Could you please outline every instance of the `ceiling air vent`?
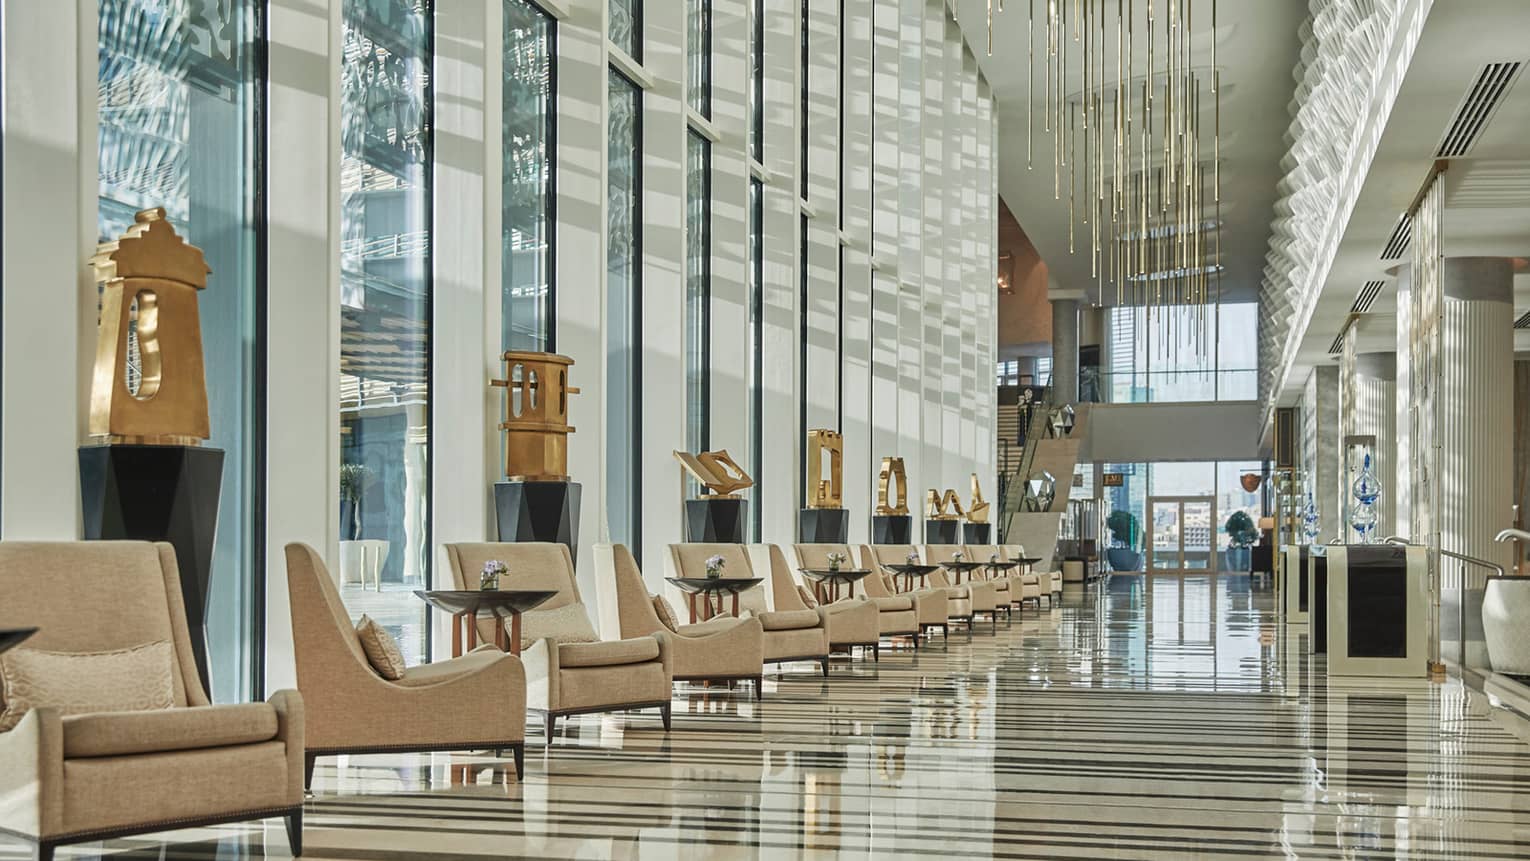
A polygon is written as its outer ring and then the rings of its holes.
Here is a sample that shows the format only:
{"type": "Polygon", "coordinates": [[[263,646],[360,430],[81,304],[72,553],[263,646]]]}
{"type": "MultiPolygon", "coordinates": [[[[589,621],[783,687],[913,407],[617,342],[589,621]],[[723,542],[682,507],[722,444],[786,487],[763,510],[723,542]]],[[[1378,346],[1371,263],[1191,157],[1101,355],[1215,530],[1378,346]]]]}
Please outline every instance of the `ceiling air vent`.
{"type": "Polygon", "coordinates": [[[1527,311],[1516,320],[1513,328],[1518,329],[1530,329],[1530,311],[1527,311]]]}
{"type": "Polygon", "coordinates": [[[1399,220],[1392,234],[1381,253],[1381,260],[1395,260],[1400,259],[1408,247],[1411,237],[1411,228],[1412,216],[1405,213],[1399,220]]]}
{"type": "Polygon", "coordinates": [[[1379,280],[1367,281],[1359,292],[1352,306],[1351,313],[1356,314],[1362,314],[1367,313],[1383,288],[1385,282],[1379,280]]]}
{"type": "Polygon", "coordinates": [[[1520,71],[1522,64],[1517,61],[1486,64],[1458,108],[1436,154],[1436,158],[1459,158],[1468,154],[1487,125],[1520,71]]]}
{"type": "Polygon", "coordinates": [[[1351,324],[1352,320],[1347,320],[1344,326],[1337,335],[1327,352],[1331,355],[1335,355],[1342,354],[1346,336],[1351,324]]]}

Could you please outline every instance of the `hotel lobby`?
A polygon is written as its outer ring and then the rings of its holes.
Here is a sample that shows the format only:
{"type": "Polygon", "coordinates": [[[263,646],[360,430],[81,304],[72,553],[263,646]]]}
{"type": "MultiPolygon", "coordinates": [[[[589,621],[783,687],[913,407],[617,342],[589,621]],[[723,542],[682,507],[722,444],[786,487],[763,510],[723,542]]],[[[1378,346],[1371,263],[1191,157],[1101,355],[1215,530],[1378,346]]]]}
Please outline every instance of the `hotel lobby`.
{"type": "Polygon", "coordinates": [[[1518,858],[1530,855],[1530,289],[1530,3],[1500,0],[0,0],[0,859],[869,858],[1518,858]]]}

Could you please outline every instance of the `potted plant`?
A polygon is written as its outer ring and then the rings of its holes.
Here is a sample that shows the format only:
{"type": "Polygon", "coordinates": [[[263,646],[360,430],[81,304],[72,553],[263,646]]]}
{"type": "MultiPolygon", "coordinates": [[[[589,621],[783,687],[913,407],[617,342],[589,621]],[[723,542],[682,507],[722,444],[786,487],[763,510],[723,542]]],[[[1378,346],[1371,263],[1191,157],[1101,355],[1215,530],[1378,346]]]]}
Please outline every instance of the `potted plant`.
{"type": "Polygon", "coordinates": [[[340,540],[355,540],[361,536],[361,501],[371,474],[370,468],[360,463],[343,463],[340,469],[340,540]]]}
{"type": "Polygon", "coordinates": [[[1129,511],[1119,509],[1112,512],[1105,522],[1114,543],[1105,553],[1113,571],[1141,571],[1141,555],[1138,550],[1140,534],[1137,518],[1129,511]]]}
{"type": "Polygon", "coordinates": [[[1229,571],[1245,572],[1250,570],[1251,558],[1251,548],[1259,539],[1259,530],[1250,516],[1244,511],[1235,511],[1229,516],[1224,525],[1224,530],[1229,540],[1228,546],[1224,553],[1224,562],[1223,569],[1229,571]]]}

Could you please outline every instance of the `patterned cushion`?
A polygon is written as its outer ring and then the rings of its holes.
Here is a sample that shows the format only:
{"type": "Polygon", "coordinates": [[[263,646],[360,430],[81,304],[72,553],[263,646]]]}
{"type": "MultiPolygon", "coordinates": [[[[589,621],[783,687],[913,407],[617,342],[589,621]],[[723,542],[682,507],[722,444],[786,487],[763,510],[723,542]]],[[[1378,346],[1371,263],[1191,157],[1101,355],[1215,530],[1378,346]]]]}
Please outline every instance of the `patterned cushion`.
{"type": "Polygon", "coordinates": [[[64,716],[108,712],[144,711],[174,707],[174,653],[169,641],[160,641],[126,649],[89,653],[67,653],[18,648],[0,657],[0,682],[3,686],[5,709],[0,715],[0,731],[11,730],[32,707],[56,707],[64,716]]]}
{"type": "Polygon", "coordinates": [[[803,586],[799,585],[796,588],[804,604],[810,609],[814,609],[818,607],[818,602],[810,590],[803,586]]]}
{"type": "Polygon", "coordinates": [[[371,666],[383,679],[395,681],[403,678],[407,668],[402,654],[393,636],[377,622],[364,614],[356,627],[356,633],[371,666]]]}
{"type": "Polygon", "coordinates": [[[679,623],[673,609],[667,600],[659,595],[650,595],[653,607],[661,623],[672,632],[677,632],[679,623]]]}
{"type": "Polygon", "coordinates": [[[529,649],[536,641],[544,639],[551,640],[554,644],[599,642],[599,638],[591,625],[582,603],[572,603],[548,610],[531,610],[522,614],[521,650],[529,649]]]}

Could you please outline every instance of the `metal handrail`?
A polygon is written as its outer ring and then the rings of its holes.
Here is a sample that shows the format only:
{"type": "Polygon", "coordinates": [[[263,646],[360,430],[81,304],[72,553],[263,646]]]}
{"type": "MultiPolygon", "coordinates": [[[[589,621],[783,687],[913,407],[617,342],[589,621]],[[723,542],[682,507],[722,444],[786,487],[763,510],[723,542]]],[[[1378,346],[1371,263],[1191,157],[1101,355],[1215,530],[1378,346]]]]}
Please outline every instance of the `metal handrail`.
{"type": "MultiPolygon", "coordinates": [[[[1458,659],[1460,666],[1465,667],[1465,618],[1465,578],[1464,571],[1458,599],[1458,659]]],[[[1504,567],[1500,564],[1444,549],[1438,548],[1439,555],[1469,564],[1495,571],[1499,577],[1507,575],[1504,567]]],[[[1399,536],[1394,536],[1383,539],[1386,543],[1405,546],[1428,546],[1411,542],[1399,536]]],[[[1507,534],[1516,533],[1530,539],[1530,533],[1524,533],[1519,530],[1510,529],[1502,531],[1495,537],[1494,541],[1504,541],[1507,534]]],[[[1441,577],[1433,597],[1437,610],[1440,594],[1443,590],[1443,578],[1441,577]]]]}

